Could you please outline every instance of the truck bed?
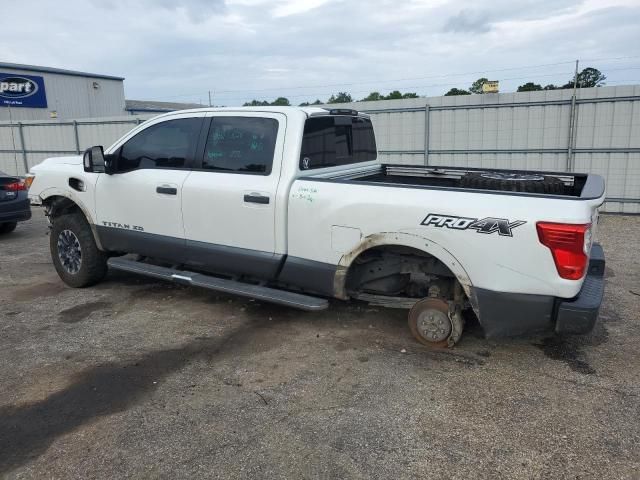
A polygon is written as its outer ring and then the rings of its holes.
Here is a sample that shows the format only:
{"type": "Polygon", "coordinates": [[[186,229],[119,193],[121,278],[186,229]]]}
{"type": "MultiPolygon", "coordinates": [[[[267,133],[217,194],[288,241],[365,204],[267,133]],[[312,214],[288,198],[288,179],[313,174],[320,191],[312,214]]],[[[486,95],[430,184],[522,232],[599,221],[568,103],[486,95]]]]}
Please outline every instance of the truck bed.
{"type": "Polygon", "coordinates": [[[333,181],[360,184],[396,186],[431,189],[475,191],[482,193],[553,197],[556,198],[581,199],[585,200],[598,198],[603,194],[605,186],[602,177],[578,173],[495,169],[469,168],[442,166],[419,166],[388,164],[377,164],[331,174],[324,173],[310,176],[303,178],[324,181],[333,181]],[[554,194],[514,191],[506,188],[502,189],[478,189],[468,188],[460,184],[462,177],[471,173],[485,173],[489,174],[494,172],[525,175],[538,174],[547,177],[554,177],[564,182],[564,187],[561,192],[554,194]]]}

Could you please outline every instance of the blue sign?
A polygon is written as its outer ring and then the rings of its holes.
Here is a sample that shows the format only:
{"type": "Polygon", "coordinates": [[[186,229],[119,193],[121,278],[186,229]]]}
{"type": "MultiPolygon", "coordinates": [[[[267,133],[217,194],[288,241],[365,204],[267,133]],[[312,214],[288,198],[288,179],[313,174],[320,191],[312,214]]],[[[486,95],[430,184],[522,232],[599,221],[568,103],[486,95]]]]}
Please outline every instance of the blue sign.
{"type": "Polygon", "coordinates": [[[0,106],[17,107],[42,108],[47,108],[47,101],[43,77],[30,75],[3,73],[0,72],[0,106]]]}

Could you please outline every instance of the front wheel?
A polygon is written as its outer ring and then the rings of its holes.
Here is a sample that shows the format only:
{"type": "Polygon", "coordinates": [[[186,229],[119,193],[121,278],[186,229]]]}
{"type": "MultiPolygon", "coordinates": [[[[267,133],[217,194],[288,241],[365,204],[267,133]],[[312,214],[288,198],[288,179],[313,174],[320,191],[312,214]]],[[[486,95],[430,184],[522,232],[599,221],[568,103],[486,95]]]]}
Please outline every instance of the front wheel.
{"type": "Polygon", "coordinates": [[[103,279],[107,272],[107,255],[98,249],[89,224],[83,215],[75,213],[59,216],[54,219],[50,237],[50,248],[53,264],[60,278],[69,286],[79,288],[93,285],[103,279]]]}

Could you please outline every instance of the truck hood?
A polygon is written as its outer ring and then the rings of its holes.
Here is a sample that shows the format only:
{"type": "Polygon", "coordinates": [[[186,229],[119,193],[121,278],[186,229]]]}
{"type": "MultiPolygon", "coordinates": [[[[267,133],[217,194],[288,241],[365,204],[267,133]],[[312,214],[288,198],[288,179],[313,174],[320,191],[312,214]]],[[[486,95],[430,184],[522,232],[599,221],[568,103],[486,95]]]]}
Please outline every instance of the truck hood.
{"type": "Polygon", "coordinates": [[[74,156],[55,157],[47,158],[37,165],[33,167],[34,170],[41,166],[47,166],[47,167],[61,164],[78,165],[82,164],[83,160],[82,155],[72,155],[74,156]]]}

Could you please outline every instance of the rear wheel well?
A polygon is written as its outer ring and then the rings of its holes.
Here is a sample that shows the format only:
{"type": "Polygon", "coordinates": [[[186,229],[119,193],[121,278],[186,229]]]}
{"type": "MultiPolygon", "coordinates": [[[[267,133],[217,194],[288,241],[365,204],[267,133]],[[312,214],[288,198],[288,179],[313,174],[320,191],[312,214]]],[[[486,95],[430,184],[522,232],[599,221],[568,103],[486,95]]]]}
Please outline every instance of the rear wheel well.
{"type": "Polygon", "coordinates": [[[444,263],[434,256],[415,248],[398,245],[385,245],[373,247],[362,252],[356,257],[349,267],[346,280],[346,289],[349,295],[357,298],[363,294],[367,294],[416,299],[431,297],[453,300],[456,295],[456,286],[458,282],[455,275],[444,263]]]}

